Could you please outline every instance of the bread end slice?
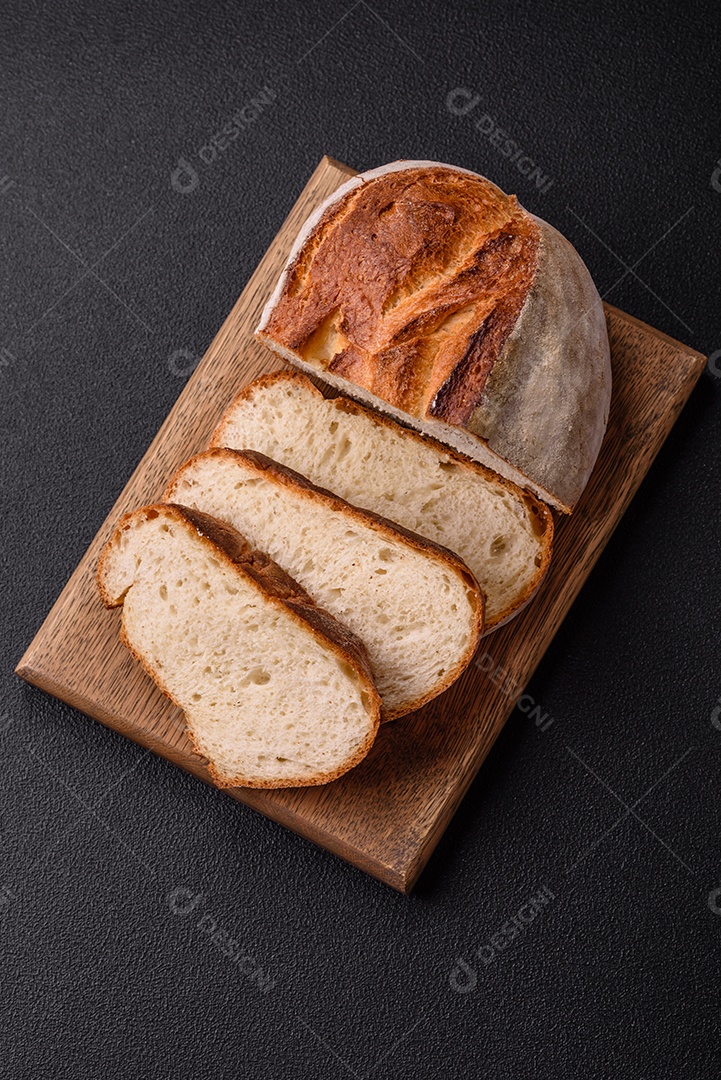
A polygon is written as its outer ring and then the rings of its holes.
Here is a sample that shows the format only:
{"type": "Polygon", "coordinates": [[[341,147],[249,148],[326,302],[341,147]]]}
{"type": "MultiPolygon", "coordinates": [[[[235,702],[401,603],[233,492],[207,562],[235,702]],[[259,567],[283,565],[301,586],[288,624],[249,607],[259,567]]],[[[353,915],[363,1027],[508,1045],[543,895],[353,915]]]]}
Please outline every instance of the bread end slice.
{"type": "Polygon", "coordinates": [[[237,531],[198,511],[175,505],[162,504],[145,507],[124,516],[100,556],[97,574],[98,589],[106,607],[123,606],[121,638],[163,693],[185,712],[189,738],[196,752],[207,760],[209,773],[218,786],[269,788],[326,784],[360,762],[373,744],[380,717],[380,699],[371,678],[365,648],[350,631],[313,603],[307,593],[267,556],[254,550],[237,531]]]}

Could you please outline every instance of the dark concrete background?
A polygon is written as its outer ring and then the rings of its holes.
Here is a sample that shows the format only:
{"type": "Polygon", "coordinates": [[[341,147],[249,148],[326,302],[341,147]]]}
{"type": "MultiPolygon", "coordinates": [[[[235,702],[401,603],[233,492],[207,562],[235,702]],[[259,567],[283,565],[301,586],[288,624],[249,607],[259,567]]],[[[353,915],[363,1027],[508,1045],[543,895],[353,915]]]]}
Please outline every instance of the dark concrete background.
{"type": "Polygon", "coordinates": [[[0,400],[3,426],[2,605],[0,950],[2,975],[0,1077],[282,1077],[703,1078],[719,1076],[721,889],[718,789],[721,776],[720,559],[721,327],[718,280],[721,203],[718,5],[530,3],[274,3],[11,3],[0,12],[0,274],[0,400]],[[323,153],[364,169],[401,157],[426,157],[478,169],[568,235],[610,302],[711,356],[709,368],[529,687],[554,723],[544,732],[515,712],[410,899],[401,896],[19,681],[12,669],[181,390],[188,369],[210,341],[323,153]],[[274,97],[211,161],[210,139],[261,92],[274,97]],[[540,170],[542,183],[520,172],[491,129],[501,128],[540,170]],[[545,887],[554,897],[530,924],[512,920],[545,887]],[[183,194],[169,180],[181,157],[194,167],[198,180],[183,194]],[[464,116],[447,109],[448,93],[463,87],[475,104],[464,116]]]}

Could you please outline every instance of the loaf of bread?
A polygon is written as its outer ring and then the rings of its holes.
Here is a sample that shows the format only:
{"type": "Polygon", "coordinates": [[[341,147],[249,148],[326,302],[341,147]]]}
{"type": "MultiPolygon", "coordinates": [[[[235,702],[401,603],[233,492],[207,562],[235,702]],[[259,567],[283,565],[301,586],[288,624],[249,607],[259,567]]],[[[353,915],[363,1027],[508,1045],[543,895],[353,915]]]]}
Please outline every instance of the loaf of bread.
{"type": "Polygon", "coordinates": [[[287,574],[230,527],[190,508],[162,504],[138,510],[123,517],[101,555],[97,576],[100,595],[108,608],[123,604],[121,638],[164,693],[185,712],[189,736],[197,753],[208,759],[210,772],[218,786],[280,787],[322,784],[334,779],[361,761],[375,740],[381,704],[370,675],[365,649],[355,636],[323,610],[287,574]]]}
{"type": "Polygon", "coordinates": [[[212,446],[256,449],[360,507],[381,515],[457,553],[472,571],[486,597],[484,630],[491,631],[516,614],[536,592],[550,562],[553,532],[553,518],[547,506],[498,475],[430,439],[344,397],[326,399],[305,376],[296,372],[286,371],[262,376],[244,388],[226,413],[212,437],[212,446]]]}
{"type": "Polygon", "coordinates": [[[609,345],[602,303],[587,269],[571,244],[557,230],[528,212],[485,178],[463,169],[428,161],[403,161],[351,178],[312,215],[301,231],[257,329],[257,337],[284,358],[336,388],[391,415],[488,466],[564,512],[570,512],[584,488],[599,451],[608,416],[611,388],[609,345]]]}
{"type": "MultiPolygon", "coordinates": [[[[310,594],[315,602],[351,629],[366,646],[373,679],[382,699],[382,720],[391,720],[420,707],[449,686],[461,673],[474,654],[482,627],[484,599],[472,574],[457,555],[313,485],[310,481],[259,453],[216,448],[195,457],[181,467],[163,495],[166,500],[197,509],[233,526],[254,546],[266,552],[310,594]]],[[[292,408],[286,408],[283,416],[292,416],[292,408]]]]}

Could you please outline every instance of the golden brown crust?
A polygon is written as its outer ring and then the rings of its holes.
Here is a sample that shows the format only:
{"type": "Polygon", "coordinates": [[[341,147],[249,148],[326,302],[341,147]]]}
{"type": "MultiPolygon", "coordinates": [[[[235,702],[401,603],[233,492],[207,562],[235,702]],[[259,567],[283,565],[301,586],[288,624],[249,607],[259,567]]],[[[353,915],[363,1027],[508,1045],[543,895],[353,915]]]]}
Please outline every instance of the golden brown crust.
{"type": "Polygon", "coordinates": [[[570,514],[585,487],[598,456],[609,413],[612,379],[609,342],[603,306],[590,274],[575,249],[552,226],[529,213],[482,176],[454,166],[427,161],[397,161],[350,178],[315,211],[300,230],[287,263],[261,317],[255,336],[274,352],[312,376],[317,375],[351,396],[441,440],[536,494],[556,509],[570,514]]]}
{"type": "MultiPolygon", "coordinates": [[[[121,518],[99,559],[96,578],[102,600],[108,608],[124,603],[111,598],[103,581],[108,561],[122,532],[141,516],[150,519],[154,516],[167,515],[187,528],[192,528],[203,541],[212,547],[214,554],[222,559],[261,592],[268,603],[283,608],[355,672],[366,698],[371,725],[368,735],[356,752],[337,769],[302,780],[262,781],[240,777],[229,779],[218,773],[211,762],[207,762],[208,771],[218,787],[227,788],[241,786],[259,788],[272,788],[322,785],[332,781],[359,763],[365,756],[374,742],[380,720],[381,701],[372,679],[365,646],[351,631],[323,609],[317,607],[300,585],[267,556],[254,550],[237,530],[203,513],[170,502],[144,507],[126,514],[121,518]]],[[[178,707],[183,708],[155,671],[129,641],[121,624],[121,639],[135,659],[142,665],[164,695],[178,707]]],[[[203,757],[188,725],[186,732],[195,751],[203,757]]]]}
{"type": "Polygon", "coordinates": [[[101,599],[105,607],[109,609],[122,606],[125,596],[116,597],[111,594],[106,585],[106,578],[109,561],[113,554],[114,548],[120,537],[122,531],[126,528],[137,511],[131,511],[122,515],[108,540],[101,551],[96,569],[96,582],[101,599]]]}
{"type": "MultiPolygon", "coordinates": [[[[538,525],[538,535],[544,538],[540,562],[532,579],[513,604],[500,612],[491,620],[484,621],[483,633],[487,633],[503,625],[526,605],[538,589],[550,565],[553,544],[554,524],[553,516],[548,506],[531,493],[519,487],[480,463],[461,454],[452,448],[425,434],[404,426],[389,416],[376,412],[338,393],[333,399],[337,406],[350,414],[364,415],[374,422],[410,440],[422,443],[480,478],[485,482],[494,484],[510,493],[525,504],[538,525]]],[[[210,444],[212,449],[224,448],[224,427],[231,422],[233,410],[237,404],[251,398],[256,389],[280,383],[299,386],[322,399],[323,394],[303,373],[286,369],[260,375],[237,394],[213,433],[210,444]]],[[[386,523],[416,539],[418,535],[403,529],[388,519],[382,518],[386,523]]],[[[421,538],[430,545],[435,542],[421,538]]],[[[299,477],[303,482],[310,483],[303,477],[299,477]]]]}
{"type": "Polygon", "coordinates": [[[300,585],[266,554],[253,548],[247,540],[235,529],[224,522],[194,508],[186,507],[170,500],[164,505],[171,505],[193,524],[199,533],[210,539],[212,543],[222,548],[229,559],[242,569],[271,594],[286,602],[293,600],[314,607],[314,601],[300,585]]]}
{"type": "Polygon", "coordinates": [[[284,346],[304,360],[322,358],[322,368],[353,382],[412,415],[434,417],[462,426],[480,402],[488,376],[517,320],[536,275],[540,234],[532,216],[488,181],[441,165],[391,171],[353,189],[331,206],[305,242],[288,271],[282,291],[259,336],[284,346]]]}
{"type": "Polygon", "coordinates": [[[474,615],[474,626],[467,650],[437,687],[402,708],[388,709],[382,705],[381,723],[396,719],[419,708],[449,687],[459,676],[472,659],[484,628],[485,597],[470,569],[456,553],[373,512],[359,508],[345,501],[334,493],[316,485],[300,474],[257,451],[221,447],[211,449],[193,457],[180,468],[167,487],[163,497],[173,501],[176,482],[196,460],[210,457],[236,460],[276,483],[299,491],[371,529],[391,541],[397,542],[400,538],[423,555],[435,558],[462,578],[470,596],[474,615]]]}

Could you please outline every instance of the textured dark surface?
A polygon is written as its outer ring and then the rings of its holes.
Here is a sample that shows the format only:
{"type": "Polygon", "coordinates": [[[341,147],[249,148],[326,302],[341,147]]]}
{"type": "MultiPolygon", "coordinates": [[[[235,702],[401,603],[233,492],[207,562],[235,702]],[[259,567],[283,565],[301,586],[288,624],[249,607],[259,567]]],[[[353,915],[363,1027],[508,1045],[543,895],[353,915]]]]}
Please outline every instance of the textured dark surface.
{"type": "Polygon", "coordinates": [[[574,4],[368,5],[362,0],[350,8],[304,4],[176,6],[11,4],[0,14],[0,291],[0,400],[4,433],[0,738],[3,757],[0,928],[3,974],[0,1077],[464,1077],[716,1077],[721,1067],[718,973],[721,914],[718,787],[721,776],[720,573],[721,322],[718,312],[718,252],[721,235],[721,138],[717,126],[719,17],[699,6],[608,4],[592,13],[574,4]],[[364,169],[398,157],[428,157],[478,169],[570,236],[609,301],[712,356],[709,368],[528,690],[553,722],[544,732],[517,709],[410,899],[397,894],[15,679],[12,669],[179,392],[186,372],[211,339],[322,153],[364,169]],[[276,95],[211,162],[199,152],[265,86],[276,95]],[[484,133],[496,123],[543,172],[543,192],[484,133]],[[509,921],[545,886],[555,896],[521,932],[509,921]],[[169,181],[182,156],[198,176],[185,194],[169,181]],[[476,984],[456,971],[459,958],[476,969],[476,984]]]}

